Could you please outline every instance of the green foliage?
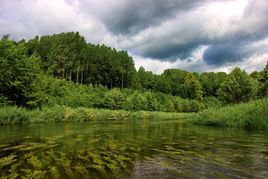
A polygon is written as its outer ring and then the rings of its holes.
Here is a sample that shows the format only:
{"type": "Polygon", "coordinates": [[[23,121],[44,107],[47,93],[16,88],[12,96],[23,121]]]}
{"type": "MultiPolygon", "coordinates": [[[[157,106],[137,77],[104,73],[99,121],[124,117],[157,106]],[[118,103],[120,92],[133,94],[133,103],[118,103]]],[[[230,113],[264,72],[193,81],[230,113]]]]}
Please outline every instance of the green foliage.
{"type": "Polygon", "coordinates": [[[36,97],[33,93],[37,92],[36,91],[36,81],[40,73],[40,61],[38,55],[35,53],[29,56],[25,44],[19,44],[14,41],[9,40],[4,37],[0,42],[0,67],[1,65],[0,72],[0,92],[1,96],[5,97],[9,101],[15,104],[20,105],[26,106],[29,104],[35,103],[36,97]]]}
{"type": "Polygon", "coordinates": [[[0,95],[0,107],[3,106],[7,105],[8,103],[7,99],[9,99],[1,94],[0,95]]]}
{"type": "Polygon", "coordinates": [[[177,69],[166,69],[163,74],[157,75],[140,67],[137,73],[133,60],[126,51],[121,51],[102,45],[87,44],[83,36],[78,33],[69,32],[48,36],[36,37],[27,42],[24,40],[17,42],[9,40],[9,35],[4,36],[0,42],[0,63],[1,67],[0,72],[0,106],[13,105],[24,106],[31,109],[64,106],[75,108],[83,107],[86,108],[106,108],[114,110],[124,110],[137,111],[141,110],[150,111],[177,112],[196,112],[206,108],[223,105],[218,99],[229,103],[234,103],[245,102],[257,98],[261,98],[267,95],[267,67],[261,72],[255,72],[248,76],[245,71],[236,68],[228,75],[222,72],[216,73],[211,72],[199,74],[177,69]],[[259,92],[255,96],[255,91],[259,92]]]}
{"type": "Polygon", "coordinates": [[[168,69],[164,71],[163,76],[170,80],[170,84],[172,91],[172,95],[177,96],[179,96],[183,98],[191,99],[195,99],[200,100],[203,98],[203,94],[202,87],[200,83],[197,79],[194,74],[189,72],[177,69],[168,69]]]}
{"type": "Polygon", "coordinates": [[[259,73],[258,78],[259,85],[258,94],[259,97],[267,97],[268,95],[268,63],[265,68],[262,72],[259,73]]]}
{"type": "Polygon", "coordinates": [[[17,124],[40,123],[45,123],[70,122],[81,122],[92,121],[115,120],[140,119],[158,119],[177,118],[181,118],[187,116],[191,116],[184,113],[173,113],[159,112],[143,111],[141,110],[133,112],[128,111],[124,110],[119,110],[99,109],[79,107],[77,108],[71,108],[69,107],[57,105],[53,107],[45,107],[41,109],[32,109],[32,110],[20,107],[12,106],[8,106],[0,107],[0,124],[17,124]]]}
{"type": "Polygon", "coordinates": [[[203,95],[202,87],[199,81],[195,78],[194,74],[189,72],[185,72],[184,84],[188,86],[192,86],[192,88],[194,92],[194,94],[192,98],[190,99],[195,99],[200,100],[204,97],[202,97],[203,95]]]}
{"type": "Polygon", "coordinates": [[[111,89],[113,90],[108,91],[105,95],[104,105],[106,108],[114,110],[115,109],[123,109],[124,104],[126,100],[124,94],[119,90],[121,89],[115,88],[111,89]]]}
{"type": "MultiPolygon", "coordinates": [[[[37,39],[31,40],[27,43],[30,48],[40,54],[45,69],[50,73],[69,80],[72,81],[74,75],[73,72],[79,76],[79,72],[81,71],[81,62],[84,57],[84,53],[83,52],[87,45],[85,41],[84,37],[80,36],[78,32],[74,33],[74,32],[65,33],[57,34],[50,36],[45,36],[41,37],[39,43],[37,39]],[[32,47],[34,43],[37,48],[32,47]]],[[[76,78],[77,82],[79,80],[76,78]]]]}
{"type": "Polygon", "coordinates": [[[154,75],[153,82],[153,89],[154,91],[163,93],[167,94],[171,94],[172,91],[170,83],[171,83],[170,79],[169,79],[162,75],[154,75]]]}
{"type": "Polygon", "coordinates": [[[160,107],[161,105],[156,98],[156,94],[149,91],[145,92],[144,94],[147,100],[147,110],[150,111],[160,111],[160,107]]]}
{"type": "Polygon", "coordinates": [[[43,115],[44,116],[40,117],[43,121],[44,122],[61,122],[65,120],[66,119],[66,115],[68,115],[67,110],[64,106],[60,106],[58,105],[56,106],[42,109],[42,111],[41,111],[43,115]]]}
{"type": "Polygon", "coordinates": [[[134,93],[126,98],[126,103],[128,110],[132,110],[136,111],[141,110],[146,110],[148,107],[147,98],[137,91],[134,92],[134,93]]]}
{"type": "Polygon", "coordinates": [[[198,124],[214,126],[236,127],[241,128],[267,128],[268,126],[268,118],[267,114],[268,108],[268,98],[264,98],[259,100],[251,101],[247,103],[237,104],[239,105],[233,105],[221,108],[210,108],[206,110],[202,111],[198,113],[198,117],[193,120],[194,123],[198,124]]]}
{"type": "Polygon", "coordinates": [[[223,105],[223,103],[215,97],[206,97],[200,102],[202,102],[205,108],[218,107],[224,106],[223,105]]]}
{"type": "Polygon", "coordinates": [[[198,78],[202,86],[204,97],[208,97],[210,96],[217,97],[217,92],[221,84],[225,79],[227,76],[227,74],[223,72],[213,73],[215,72],[208,72],[210,73],[204,72],[198,78]]]}
{"type": "Polygon", "coordinates": [[[137,74],[141,87],[145,89],[152,89],[153,87],[153,76],[154,76],[152,72],[146,71],[145,70],[142,66],[141,66],[138,71],[137,74]]]}
{"type": "Polygon", "coordinates": [[[41,55],[44,68],[46,72],[65,79],[69,81],[74,81],[86,84],[94,84],[108,86],[109,88],[118,87],[123,88],[133,85],[131,83],[136,71],[134,65],[133,59],[124,51],[118,51],[104,45],[100,45],[86,44],[85,39],[77,32],[70,32],[68,33],[64,33],[41,37],[38,42],[38,38],[29,41],[27,45],[30,51],[34,51],[41,55]]]}
{"type": "Polygon", "coordinates": [[[3,124],[15,124],[28,123],[29,121],[29,116],[25,108],[17,107],[16,106],[12,107],[10,106],[0,107],[0,123],[3,124]]]}
{"type": "Polygon", "coordinates": [[[175,111],[180,112],[197,112],[203,109],[204,109],[204,105],[202,103],[197,100],[193,100],[183,99],[178,97],[174,99],[174,103],[175,111]]]}
{"type": "Polygon", "coordinates": [[[228,76],[224,82],[221,85],[218,91],[219,98],[224,101],[228,103],[235,103],[246,102],[253,98],[253,97],[255,93],[254,83],[250,76],[248,76],[246,72],[241,70],[240,68],[236,67],[228,76]]]}

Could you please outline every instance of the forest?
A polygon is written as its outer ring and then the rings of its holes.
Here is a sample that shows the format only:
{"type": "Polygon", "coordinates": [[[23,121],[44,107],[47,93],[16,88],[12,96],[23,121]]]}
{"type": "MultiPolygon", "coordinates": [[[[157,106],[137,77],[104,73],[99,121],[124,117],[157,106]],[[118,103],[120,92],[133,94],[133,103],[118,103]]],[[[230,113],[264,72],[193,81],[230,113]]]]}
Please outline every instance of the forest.
{"type": "Polygon", "coordinates": [[[268,96],[268,66],[264,66],[264,70],[259,72],[255,71],[250,74],[238,67],[234,68],[228,75],[224,72],[205,72],[201,74],[188,72],[180,69],[166,69],[162,74],[158,75],[146,70],[142,67],[136,70],[134,62],[128,52],[109,47],[105,45],[96,45],[86,42],[85,38],[77,32],[67,32],[58,34],[36,37],[28,41],[23,39],[19,41],[10,40],[10,35],[3,36],[0,42],[0,106],[15,106],[24,107],[28,109],[41,109],[45,107],[66,106],[73,108],[83,107],[88,108],[104,108],[114,110],[138,111],[142,110],[147,111],[178,112],[196,112],[211,107],[219,107],[234,104],[242,103],[257,99],[260,99],[268,96]]]}

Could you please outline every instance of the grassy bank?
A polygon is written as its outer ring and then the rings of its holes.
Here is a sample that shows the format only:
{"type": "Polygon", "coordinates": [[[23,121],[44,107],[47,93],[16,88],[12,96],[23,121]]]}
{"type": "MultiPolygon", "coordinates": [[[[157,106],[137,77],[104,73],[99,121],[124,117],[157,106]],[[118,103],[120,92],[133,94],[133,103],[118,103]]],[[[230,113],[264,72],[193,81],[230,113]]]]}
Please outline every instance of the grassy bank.
{"type": "Polygon", "coordinates": [[[139,119],[158,119],[181,118],[189,118],[193,115],[190,113],[175,113],[157,112],[153,112],[143,111],[133,112],[121,110],[95,109],[91,108],[73,108],[62,106],[57,106],[50,108],[37,109],[31,110],[27,110],[27,109],[14,106],[6,106],[0,108],[0,124],[17,124],[38,123],[61,122],[67,122],[72,121],[76,122],[89,121],[116,120],[139,119]]]}
{"type": "Polygon", "coordinates": [[[224,126],[228,127],[247,128],[268,128],[268,98],[257,100],[246,103],[219,108],[212,108],[199,112],[197,116],[194,120],[192,120],[195,124],[199,124],[211,126],[224,126]]]}

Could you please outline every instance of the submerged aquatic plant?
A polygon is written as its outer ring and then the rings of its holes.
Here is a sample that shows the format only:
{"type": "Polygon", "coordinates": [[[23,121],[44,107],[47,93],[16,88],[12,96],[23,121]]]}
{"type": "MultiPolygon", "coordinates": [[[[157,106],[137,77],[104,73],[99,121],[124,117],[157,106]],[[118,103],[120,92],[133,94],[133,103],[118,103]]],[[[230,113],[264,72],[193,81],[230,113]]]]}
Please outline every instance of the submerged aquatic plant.
{"type": "MultiPolygon", "coordinates": [[[[148,120],[140,120],[138,121],[112,121],[84,123],[68,123],[63,126],[62,124],[43,124],[46,134],[39,133],[43,128],[36,129],[38,135],[29,134],[27,130],[27,136],[16,137],[16,141],[8,139],[1,140],[0,149],[0,178],[56,178],[138,178],[141,176],[149,176],[152,178],[159,178],[167,176],[173,178],[196,178],[201,176],[225,178],[223,177],[235,178],[238,176],[242,178],[263,178],[264,174],[259,174],[263,169],[256,172],[247,170],[256,167],[251,165],[247,168],[240,164],[246,160],[247,163],[257,162],[255,163],[267,168],[267,155],[266,148],[267,138],[262,135],[263,144],[258,140],[254,140],[255,138],[250,141],[243,135],[239,136],[235,134],[227,142],[226,135],[226,131],[217,132],[201,126],[195,126],[190,123],[182,123],[181,120],[164,120],[160,121],[148,120]],[[190,125],[194,128],[190,131],[186,125],[190,125]],[[54,134],[50,129],[56,126],[60,128],[53,128],[54,134]],[[253,140],[257,145],[252,145],[253,140]]],[[[42,126],[38,124],[32,126],[42,126]]]]}
{"type": "Polygon", "coordinates": [[[14,154],[12,154],[6,157],[1,158],[0,161],[0,169],[11,164],[17,160],[14,158],[18,157],[14,154]]]}

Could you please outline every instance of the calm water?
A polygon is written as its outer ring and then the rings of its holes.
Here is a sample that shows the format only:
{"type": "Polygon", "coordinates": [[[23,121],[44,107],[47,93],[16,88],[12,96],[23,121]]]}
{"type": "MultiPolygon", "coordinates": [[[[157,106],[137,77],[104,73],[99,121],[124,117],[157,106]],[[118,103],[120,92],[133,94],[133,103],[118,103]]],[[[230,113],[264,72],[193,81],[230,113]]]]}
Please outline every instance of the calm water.
{"type": "Polygon", "coordinates": [[[151,178],[268,178],[268,133],[264,131],[249,131],[233,129],[211,128],[191,125],[180,120],[161,120],[154,121],[143,120],[139,121],[111,121],[80,123],[48,124],[39,124],[19,126],[0,126],[0,178],[117,178],[142,178],[146,179],[151,178]]]}

